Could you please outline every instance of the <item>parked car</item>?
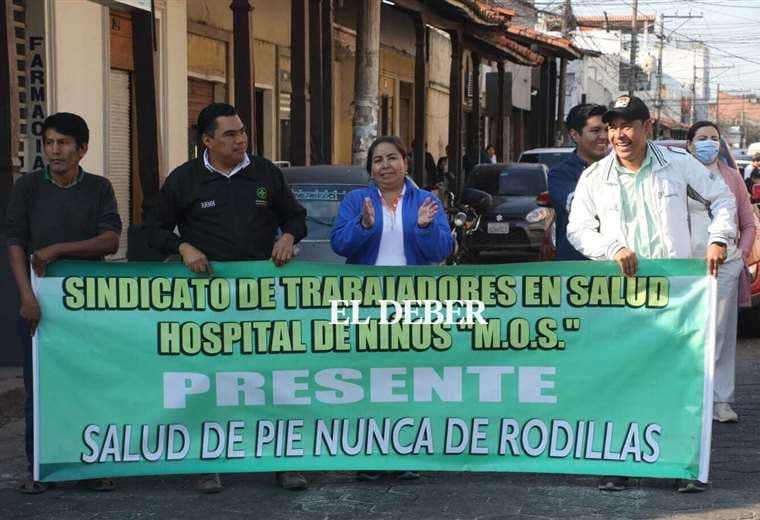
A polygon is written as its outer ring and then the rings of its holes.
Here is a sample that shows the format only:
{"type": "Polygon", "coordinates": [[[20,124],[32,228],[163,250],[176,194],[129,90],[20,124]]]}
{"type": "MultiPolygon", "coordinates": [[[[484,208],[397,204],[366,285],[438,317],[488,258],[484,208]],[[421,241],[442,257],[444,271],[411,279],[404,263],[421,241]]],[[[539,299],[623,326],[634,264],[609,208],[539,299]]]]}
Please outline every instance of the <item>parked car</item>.
{"type": "Polygon", "coordinates": [[[744,153],[735,153],[734,156],[736,162],[737,168],[742,175],[744,175],[744,171],[747,166],[751,163],[752,156],[744,153]]]}
{"type": "MultiPolygon", "coordinates": [[[[740,332],[744,335],[760,335],[760,316],[757,315],[760,308],[760,276],[757,275],[760,268],[760,262],[748,266],[751,282],[752,308],[748,309],[742,309],[739,315],[740,332]]],[[[719,151],[720,158],[732,168],[738,169],[737,162],[725,140],[721,139],[721,143],[719,151]]],[[[656,141],[656,145],[676,147],[686,149],[687,145],[686,141],[664,140],[656,141]]],[[[760,204],[760,199],[752,201],[756,205],[760,204]]]]}
{"type": "Polygon", "coordinates": [[[478,230],[467,238],[470,251],[477,255],[498,255],[502,260],[509,261],[543,260],[553,258],[554,211],[551,207],[547,189],[547,180],[548,168],[542,164],[506,163],[504,164],[482,164],[477,166],[468,178],[465,187],[483,191],[492,196],[492,202],[482,216],[482,221],[478,230]]]}
{"type": "Polygon", "coordinates": [[[347,193],[355,189],[366,187],[369,180],[368,174],[362,166],[344,166],[320,165],[318,166],[282,168],[285,178],[295,197],[307,209],[307,221],[308,234],[296,247],[296,259],[303,260],[336,263],[346,263],[344,258],[333,253],[330,243],[330,233],[340,205],[347,193]]]}
{"type": "Polygon", "coordinates": [[[518,163],[545,164],[549,170],[557,163],[565,158],[567,154],[571,153],[576,149],[573,147],[555,147],[553,148],[539,148],[523,151],[518,159],[518,163]]]}

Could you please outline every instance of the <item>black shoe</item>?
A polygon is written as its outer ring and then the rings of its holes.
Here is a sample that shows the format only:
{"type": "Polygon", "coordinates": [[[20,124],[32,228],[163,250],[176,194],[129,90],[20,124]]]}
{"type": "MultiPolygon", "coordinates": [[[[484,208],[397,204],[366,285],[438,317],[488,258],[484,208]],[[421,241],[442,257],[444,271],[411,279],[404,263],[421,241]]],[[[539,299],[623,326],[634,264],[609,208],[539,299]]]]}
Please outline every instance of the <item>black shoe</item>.
{"type": "Polygon", "coordinates": [[[381,471],[368,471],[358,471],[356,475],[358,480],[365,481],[375,481],[380,479],[385,472],[381,471]]]}
{"type": "Polygon", "coordinates": [[[393,473],[395,477],[400,480],[415,480],[420,478],[420,474],[416,471],[398,471],[393,473]]]}
{"type": "Polygon", "coordinates": [[[303,490],[308,487],[308,483],[305,477],[301,473],[289,471],[287,472],[276,472],[276,479],[278,484],[282,489],[295,490],[303,490]]]}
{"type": "Polygon", "coordinates": [[[602,491],[621,491],[625,489],[628,479],[627,477],[605,476],[600,479],[598,486],[598,489],[602,491]]]}
{"type": "Polygon", "coordinates": [[[218,473],[199,474],[196,484],[196,488],[199,492],[210,494],[219,493],[223,488],[220,477],[218,473]]]}

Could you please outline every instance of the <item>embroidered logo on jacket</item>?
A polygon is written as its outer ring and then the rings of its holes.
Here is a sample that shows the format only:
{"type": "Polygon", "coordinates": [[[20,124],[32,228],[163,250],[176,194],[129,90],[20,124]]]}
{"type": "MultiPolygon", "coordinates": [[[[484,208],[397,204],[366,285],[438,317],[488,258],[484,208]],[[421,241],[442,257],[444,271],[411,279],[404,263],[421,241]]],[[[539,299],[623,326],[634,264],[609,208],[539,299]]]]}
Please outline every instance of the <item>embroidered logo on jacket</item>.
{"type": "Polygon", "coordinates": [[[268,206],[268,190],[264,187],[259,187],[256,191],[256,200],[255,202],[256,206],[268,206]]]}
{"type": "Polygon", "coordinates": [[[201,209],[205,209],[215,207],[216,203],[215,204],[215,200],[210,200],[206,201],[202,201],[200,205],[201,207],[201,209]]]}

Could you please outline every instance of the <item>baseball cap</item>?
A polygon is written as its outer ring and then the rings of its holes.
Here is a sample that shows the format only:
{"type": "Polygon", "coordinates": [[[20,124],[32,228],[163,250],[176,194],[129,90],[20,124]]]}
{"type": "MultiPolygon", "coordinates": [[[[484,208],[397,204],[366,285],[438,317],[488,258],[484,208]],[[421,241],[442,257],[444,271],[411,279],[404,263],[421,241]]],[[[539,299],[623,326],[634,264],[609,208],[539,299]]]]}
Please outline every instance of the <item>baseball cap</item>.
{"type": "Polygon", "coordinates": [[[623,117],[626,121],[641,120],[646,120],[650,119],[650,113],[648,108],[644,102],[639,98],[634,96],[622,95],[617,98],[612,108],[607,111],[602,118],[604,123],[609,123],[614,117],[623,117]]]}
{"type": "Polygon", "coordinates": [[[755,153],[752,157],[751,161],[760,161],[760,153],[755,153]]]}

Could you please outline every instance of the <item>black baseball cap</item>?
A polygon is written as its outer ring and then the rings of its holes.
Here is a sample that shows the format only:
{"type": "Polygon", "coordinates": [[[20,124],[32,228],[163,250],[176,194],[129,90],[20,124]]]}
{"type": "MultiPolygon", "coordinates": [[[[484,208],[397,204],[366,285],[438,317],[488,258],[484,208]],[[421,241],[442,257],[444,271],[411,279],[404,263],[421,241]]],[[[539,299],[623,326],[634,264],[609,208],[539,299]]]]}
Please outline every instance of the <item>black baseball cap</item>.
{"type": "Polygon", "coordinates": [[[650,119],[650,113],[648,108],[644,102],[639,98],[634,96],[622,95],[617,98],[613,106],[602,117],[604,123],[608,123],[616,117],[621,117],[627,121],[642,120],[646,120],[650,119]]]}

